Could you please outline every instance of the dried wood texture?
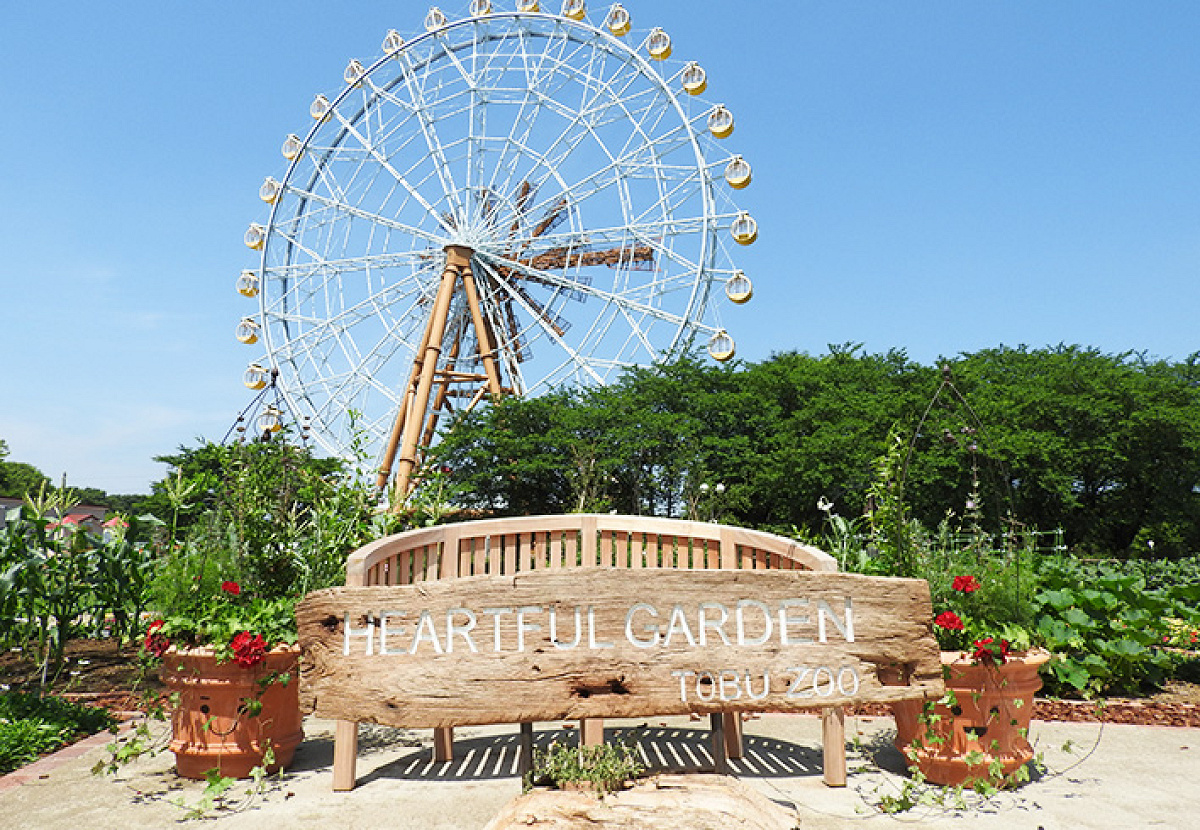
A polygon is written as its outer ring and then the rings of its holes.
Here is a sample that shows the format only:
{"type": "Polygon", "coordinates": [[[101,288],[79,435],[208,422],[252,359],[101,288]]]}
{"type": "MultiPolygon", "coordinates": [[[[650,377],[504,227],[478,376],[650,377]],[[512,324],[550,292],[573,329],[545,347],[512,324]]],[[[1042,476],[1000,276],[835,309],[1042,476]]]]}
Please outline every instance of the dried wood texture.
{"type": "Polygon", "coordinates": [[[925,581],[796,570],[640,570],[594,567],[534,570],[506,576],[479,576],[395,586],[333,588],[311,594],[296,610],[303,652],[302,705],[324,717],[415,727],[432,727],[594,717],[621,717],[727,711],[794,711],[856,702],[927,698],[941,693],[940,655],[930,628],[930,598],[925,581]]]}
{"type": "Polygon", "coordinates": [[[663,775],[601,799],[586,793],[549,790],[535,790],[512,801],[486,826],[485,830],[512,830],[534,826],[543,830],[646,830],[702,830],[707,827],[728,830],[792,830],[798,826],[796,815],[736,779],[710,775],[663,775]]]}

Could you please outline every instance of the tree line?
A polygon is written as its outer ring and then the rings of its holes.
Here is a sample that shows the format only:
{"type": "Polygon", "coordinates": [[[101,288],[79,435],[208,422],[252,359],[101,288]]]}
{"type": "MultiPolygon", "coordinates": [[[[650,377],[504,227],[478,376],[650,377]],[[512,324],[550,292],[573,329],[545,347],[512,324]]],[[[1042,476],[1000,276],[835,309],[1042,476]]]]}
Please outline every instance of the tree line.
{"type": "Polygon", "coordinates": [[[1176,362],[1067,345],[1039,349],[999,347],[921,366],[899,349],[872,355],[849,343],[816,357],[788,351],[761,362],[720,366],[690,358],[627,372],[618,383],[605,388],[565,389],[533,399],[508,399],[464,419],[437,447],[435,464],[455,484],[465,507],[496,514],[531,514],[583,510],[712,518],[785,532],[816,533],[827,516],[817,503],[833,504],[841,516],[869,515],[883,488],[898,488],[907,514],[932,528],[944,520],[977,523],[986,529],[1063,529],[1069,547],[1088,554],[1176,557],[1200,548],[1200,355],[1176,362]]]}
{"type": "MultiPolygon", "coordinates": [[[[24,462],[7,460],[12,453],[6,441],[0,437],[0,497],[21,498],[28,496],[35,499],[42,493],[53,493],[63,489],[55,486],[52,480],[34,465],[24,462]]],[[[104,507],[124,513],[136,512],[137,505],[147,497],[143,494],[109,494],[101,489],[89,487],[66,487],[70,503],[104,507]]]]}
{"type": "MultiPolygon", "coordinates": [[[[1157,360],[1136,353],[1110,354],[1080,346],[993,348],[922,366],[899,349],[873,355],[850,343],[817,356],[787,351],[763,361],[718,365],[692,358],[630,371],[609,387],[564,389],[531,399],[509,398],[466,417],[436,447],[424,477],[468,511],[508,515],[592,511],[708,518],[815,538],[828,517],[818,504],[849,518],[871,514],[887,491],[900,496],[906,515],[933,529],[943,520],[990,529],[1063,530],[1068,547],[1086,554],[1175,558],[1200,549],[1200,352],[1180,361],[1157,360]]],[[[208,445],[157,458],[179,471],[154,485],[152,495],[111,496],[93,488],[74,489],[74,499],[133,514],[148,512],[183,523],[221,488],[214,471],[218,449],[208,445]],[[201,489],[183,510],[168,497],[178,472],[201,489]]],[[[8,447],[0,440],[0,496],[33,495],[50,481],[31,465],[7,460],[8,447]]],[[[339,466],[309,457],[323,475],[339,466]]]]}

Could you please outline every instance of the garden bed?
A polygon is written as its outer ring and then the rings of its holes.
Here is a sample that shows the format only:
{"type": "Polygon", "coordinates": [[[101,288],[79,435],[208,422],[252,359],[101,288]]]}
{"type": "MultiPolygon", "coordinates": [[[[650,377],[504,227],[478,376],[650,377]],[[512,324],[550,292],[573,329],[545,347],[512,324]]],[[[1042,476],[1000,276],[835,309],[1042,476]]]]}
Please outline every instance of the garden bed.
{"type": "MultiPolygon", "coordinates": [[[[161,693],[162,686],[155,674],[143,678],[138,660],[137,647],[129,645],[122,646],[114,639],[83,639],[70,642],[66,647],[64,667],[56,678],[48,678],[48,692],[70,701],[104,708],[116,714],[145,709],[148,693],[152,698],[161,693]]],[[[26,653],[19,651],[7,651],[0,655],[0,690],[35,692],[39,690],[40,669],[26,653]]]]}

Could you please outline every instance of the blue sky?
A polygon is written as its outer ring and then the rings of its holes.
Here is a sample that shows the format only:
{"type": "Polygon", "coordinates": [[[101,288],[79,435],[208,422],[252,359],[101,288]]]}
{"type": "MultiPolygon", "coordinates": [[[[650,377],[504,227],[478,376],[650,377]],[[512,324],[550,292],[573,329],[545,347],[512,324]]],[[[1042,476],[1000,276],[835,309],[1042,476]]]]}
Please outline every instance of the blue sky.
{"type": "MultiPolygon", "coordinates": [[[[701,60],[710,74],[708,100],[724,101],[737,116],[736,149],[754,163],[755,183],[737,199],[760,221],[760,239],[737,258],[755,282],[755,301],[721,316],[747,360],[790,349],[822,354],[830,343],[860,342],[871,352],[899,347],[921,363],[997,345],[1073,343],[1180,359],[1200,348],[1194,320],[1200,304],[1200,5],[1192,0],[822,1],[746,2],[627,0],[636,30],[661,25],[673,36],[676,57],[701,60]]],[[[286,133],[308,129],[307,106],[316,92],[337,92],[348,58],[374,59],[387,29],[416,33],[427,6],[421,2],[87,3],[5,3],[0,11],[0,143],[0,431],[15,459],[33,464],[55,479],[116,492],[145,491],[166,469],[151,458],[202,437],[220,439],[249,398],[239,378],[251,354],[232,335],[247,306],[231,287],[239,271],[255,264],[240,238],[248,222],[266,218],[256,192],[264,176],[284,172],[279,146],[286,133]]],[[[463,16],[467,2],[442,3],[450,16],[463,16]]]]}

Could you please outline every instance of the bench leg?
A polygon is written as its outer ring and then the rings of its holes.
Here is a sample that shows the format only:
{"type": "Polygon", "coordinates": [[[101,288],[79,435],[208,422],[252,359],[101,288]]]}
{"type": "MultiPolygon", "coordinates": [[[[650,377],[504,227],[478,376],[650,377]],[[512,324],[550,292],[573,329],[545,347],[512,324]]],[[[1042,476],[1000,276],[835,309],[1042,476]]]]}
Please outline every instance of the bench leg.
{"type": "Polygon", "coordinates": [[[520,723],[519,752],[518,774],[524,780],[525,776],[533,769],[533,725],[530,721],[520,723]]]}
{"type": "Polygon", "coordinates": [[[729,771],[727,748],[727,733],[726,735],[724,713],[713,713],[710,717],[711,730],[710,735],[712,753],[714,761],[714,770],[716,774],[727,775],[729,771]]]}
{"type": "Polygon", "coordinates": [[[823,745],[823,780],[828,787],[845,787],[847,782],[847,766],[845,744],[844,707],[827,707],[822,709],[823,745]]]}
{"type": "Polygon", "coordinates": [[[333,791],[352,791],[356,785],[356,765],[358,730],[357,722],[340,720],[336,722],[335,733],[333,776],[333,791]]]}
{"type": "Polygon", "coordinates": [[[442,727],[435,728],[434,737],[434,762],[447,762],[453,760],[454,755],[453,746],[454,736],[453,727],[442,727]]]}
{"type": "Polygon", "coordinates": [[[735,712],[722,712],[724,737],[727,757],[733,759],[741,759],[743,755],[743,724],[741,713],[735,712]]]}
{"type": "Polygon", "coordinates": [[[585,718],[580,720],[580,732],[579,741],[581,746],[597,746],[603,744],[604,740],[603,730],[605,721],[601,718],[585,718]]]}

